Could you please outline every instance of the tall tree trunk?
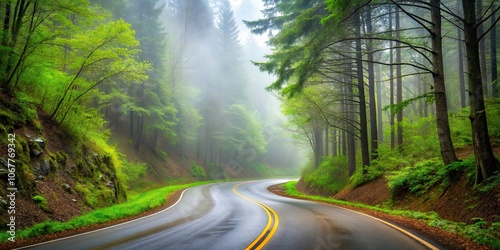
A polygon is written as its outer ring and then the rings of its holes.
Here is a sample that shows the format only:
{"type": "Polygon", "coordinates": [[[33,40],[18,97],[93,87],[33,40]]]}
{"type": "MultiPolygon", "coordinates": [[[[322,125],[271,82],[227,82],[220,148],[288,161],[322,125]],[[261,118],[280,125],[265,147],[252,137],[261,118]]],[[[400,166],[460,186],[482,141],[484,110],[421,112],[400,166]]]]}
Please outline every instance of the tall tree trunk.
{"type": "Polygon", "coordinates": [[[431,20],[433,24],[431,37],[432,45],[433,76],[434,84],[434,93],[436,108],[436,119],[438,134],[438,138],[440,146],[440,150],[443,161],[446,165],[458,160],[455,153],[451,137],[448,118],[448,112],[445,83],[442,46],[441,23],[440,0],[431,0],[431,20]]]}
{"type": "MultiPolygon", "coordinates": [[[[500,97],[500,91],[498,82],[497,57],[496,35],[496,27],[493,27],[490,32],[490,45],[491,49],[490,53],[491,67],[491,73],[492,91],[492,96],[495,97],[500,97]]],[[[496,13],[494,12],[491,17],[491,25],[495,25],[496,17],[496,13]]],[[[495,3],[493,3],[492,7],[492,11],[495,11],[496,7],[495,3]]]]}
{"type": "Polygon", "coordinates": [[[322,134],[323,130],[319,123],[319,121],[314,119],[312,122],[313,130],[313,142],[314,148],[313,148],[315,160],[315,167],[316,169],[319,165],[321,161],[321,157],[323,154],[323,149],[322,151],[323,144],[322,139],[323,135],[322,134]]]}
{"type": "Polygon", "coordinates": [[[329,138],[329,126],[326,122],[325,125],[325,136],[324,145],[325,143],[324,150],[324,156],[328,156],[330,155],[329,146],[330,141],[329,138]]]}
{"type": "Polygon", "coordinates": [[[11,9],[11,1],[9,0],[5,2],[5,11],[3,23],[3,32],[2,38],[1,45],[6,47],[8,44],[8,36],[10,28],[11,9]]]}
{"type": "MultiPolygon", "coordinates": [[[[353,175],[356,169],[356,149],[354,131],[355,130],[353,126],[348,124],[346,129],[342,133],[342,154],[347,155],[348,163],[348,169],[349,177],[353,175]]],[[[344,82],[348,83],[344,88],[346,98],[347,96],[347,101],[345,104],[346,111],[345,113],[346,117],[350,122],[355,120],[353,100],[354,98],[353,83],[353,64],[351,59],[347,59],[347,62],[345,67],[346,75],[346,79],[344,79],[344,82]]],[[[350,43],[347,47],[351,47],[350,43]]]]}
{"type": "MultiPolygon", "coordinates": [[[[457,57],[459,69],[458,68],[459,76],[459,80],[460,98],[461,108],[465,108],[467,106],[466,87],[465,83],[464,60],[465,62],[464,53],[464,47],[462,31],[461,27],[457,27],[457,41],[458,55],[457,57]]],[[[463,16],[463,12],[461,9],[462,7],[460,1],[462,0],[457,0],[456,5],[456,9],[460,11],[459,15],[463,16]]]]}
{"type": "Polygon", "coordinates": [[[134,143],[134,147],[137,151],[138,150],[140,149],[140,145],[142,138],[144,123],[144,118],[145,120],[144,114],[139,114],[137,118],[137,125],[136,140],[134,143]]]}
{"type": "MultiPolygon", "coordinates": [[[[390,50],[389,48],[390,58],[389,57],[390,63],[389,67],[390,75],[390,89],[389,93],[390,97],[390,105],[393,106],[394,104],[394,65],[393,67],[394,59],[393,42],[391,41],[389,42],[390,50]]],[[[390,123],[391,149],[394,149],[395,145],[395,135],[394,126],[395,116],[393,112],[390,112],[389,123],[390,123]]],[[[392,36],[393,27],[393,24],[392,5],[389,5],[389,25],[392,36]]]]}
{"type": "MultiPolygon", "coordinates": [[[[483,87],[483,92],[485,96],[488,96],[488,90],[487,81],[488,83],[487,74],[487,69],[485,44],[485,40],[483,39],[479,41],[480,65],[482,71],[481,72],[481,76],[483,87]]],[[[477,17],[481,16],[482,10],[482,0],[477,0],[476,5],[476,15],[477,17]]],[[[480,36],[484,33],[484,26],[485,25],[481,24],[477,27],[477,31],[479,37],[480,36]]]]}
{"type": "Polygon", "coordinates": [[[382,105],[382,92],[381,75],[380,66],[381,65],[377,64],[375,65],[376,69],[376,85],[377,113],[377,117],[378,127],[377,125],[378,133],[378,141],[381,142],[383,141],[383,126],[382,105]]]}
{"type": "Polygon", "coordinates": [[[365,90],[364,86],[363,65],[362,58],[361,35],[360,29],[361,29],[360,13],[358,12],[354,16],[355,21],[354,23],[356,31],[356,36],[357,38],[355,42],[356,56],[356,67],[357,81],[359,104],[359,111],[360,137],[362,160],[362,164],[363,174],[365,174],[366,170],[365,166],[370,166],[370,155],[368,147],[369,142],[368,141],[367,122],[366,109],[365,90]]]}
{"type": "Polygon", "coordinates": [[[459,74],[459,82],[460,92],[461,108],[465,108],[467,106],[465,82],[464,61],[465,60],[464,55],[464,51],[462,37],[462,32],[460,28],[457,28],[458,36],[458,54],[459,74]]]}
{"type": "MultiPolygon", "coordinates": [[[[341,110],[345,117],[345,119],[349,119],[349,111],[350,111],[346,103],[347,98],[348,99],[352,97],[347,93],[349,93],[348,88],[352,85],[348,84],[346,85],[341,87],[342,95],[346,97],[341,99],[341,110]]],[[[345,156],[347,154],[347,150],[346,131],[348,128],[345,123],[342,126],[343,129],[339,131],[339,152],[340,154],[345,156]]],[[[347,75],[351,74],[350,70],[352,69],[350,64],[352,63],[348,62],[345,67],[344,70],[346,75],[347,75]]],[[[347,79],[350,79],[350,77],[345,77],[343,81],[347,83],[348,83],[347,79]]]]}
{"type": "Polygon", "coordinates": [[[470,117],[472,128],[472,132],[473,146],[476,163],[476,171],[475,184],[479,184],[492,175],[496,171],[500,169],[500,165],[493,153],[491,146],[488,130],[481,77],[481,73],[479,53],[478,39],[476,27],[475,4],[475,0],[462,0],[462,4],[464,13],[464,34],[466,46],[469,91],[470,99],[470,117]]]}
{"type": "MultiPolygon", "coordinates": [[[[395,23],[396,41],[397,39],[396,45],[396,78],[397,76],[396,83],[396,102],[401,103],[403,98],[402,97],[402,83],[401,52],[401,48],[400,50],[401,43],[399,42],[400,38],[400,10],[398,9],[395,14],[395,23]]],[[[402,126],[401,124],[403,120],[403,112],[402,110],[397,113],[397,132],[396,136],[397,140],[396,143],[399,150],[402,150],[403,137],[402,126]]]]}
{"type": "Polygon", "coordinates": [[[336,156],[338,155],[337,142],[338,142],[337,129],[333,128],[332,129],[332,134],[331,132],[332,141],[331,139],[332,145],[332,156],[336,156]]]}
{"type": "MultiPolygon", "coordinates": [[[[366,46],[367,50],[368,70],[368,86],[369,98],[370,120],[370,130],[371,152],[371,160],[376,160],[378,157],[378,148],[377,113],[377,103],[375,97],[375,81],[374,58],[373,45],[372,40],[368,40],[366,46]]],[[[371,36],[373,31],[372,23],[371,6],[368,4],[366,12],[366,25],[368,36],[371,36]]]]}

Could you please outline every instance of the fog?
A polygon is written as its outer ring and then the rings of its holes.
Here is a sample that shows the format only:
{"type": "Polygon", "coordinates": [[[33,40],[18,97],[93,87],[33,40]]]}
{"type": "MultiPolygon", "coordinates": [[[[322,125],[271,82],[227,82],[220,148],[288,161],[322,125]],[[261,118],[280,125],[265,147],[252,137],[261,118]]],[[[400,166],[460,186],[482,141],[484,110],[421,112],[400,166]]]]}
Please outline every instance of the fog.
{"type": "Polygon", "coordinates": [[[270,53],[266,43],[267,36],[256,36],[244,25],[243,20],[255,20],[261,17],[260,10],[263,4],[259,1],[223,0],[188,0],[158,2],[158,6],[162,9],[161,24],[165,30],[165,65],[168,84],[172,92],[172,102],[176,108],[179,121],[177,130],[178,138],[176,145],[181,154],[196,159],[206,167],[214,169],[213,175],[237,175],[248,168],[261,169],[263,164],[295,174],[304,163],[304,151],[284,128],[285,119],[280,110],[280,102],[276,95],[264,89],[274,81],[273,76],[263,73],[252,62],[264,62],[264,55],[270,53]]]}

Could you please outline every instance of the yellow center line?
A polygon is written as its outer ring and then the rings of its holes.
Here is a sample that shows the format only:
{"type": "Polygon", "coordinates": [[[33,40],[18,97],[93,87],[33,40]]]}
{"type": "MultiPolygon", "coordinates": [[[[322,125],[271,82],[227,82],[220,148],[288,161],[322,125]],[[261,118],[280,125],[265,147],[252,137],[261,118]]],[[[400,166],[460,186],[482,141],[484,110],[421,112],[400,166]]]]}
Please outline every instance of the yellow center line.
{"type": "Polygon", "coordinates": [[[262,249],[268,242],[272,238],[278,227],[279,223],[279,218],[277,214],[273,209],[266,205],[262,203],[248,197],[242,194],[237,191],[237,187],[248,182],[238,184],[233,187],[233,192],[239,196],[247,200],[260,206],[266,213],[268,217],[268,220],[265,227],[257,238],[249,245],[244,250],[257,249],[262,249]],[[270,227],[272,230],[269,231],[270,227]],[[272,228],[271,227],[272,224],[272,228]]]}

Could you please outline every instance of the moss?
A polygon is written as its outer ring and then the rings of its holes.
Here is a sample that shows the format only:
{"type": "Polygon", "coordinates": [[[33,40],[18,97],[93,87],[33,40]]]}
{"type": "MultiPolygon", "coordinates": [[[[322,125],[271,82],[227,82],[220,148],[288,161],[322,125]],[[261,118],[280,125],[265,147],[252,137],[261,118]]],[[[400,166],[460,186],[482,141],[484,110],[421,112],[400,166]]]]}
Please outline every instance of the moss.
{"type": "Polygon", "coordinates": [[[37,195],[32,198],[34,202],[38,205],[39,208],[45,212],[50,213],[54,212],[50,208],[47,201],[44,197],[40,195],[37,195]]]}

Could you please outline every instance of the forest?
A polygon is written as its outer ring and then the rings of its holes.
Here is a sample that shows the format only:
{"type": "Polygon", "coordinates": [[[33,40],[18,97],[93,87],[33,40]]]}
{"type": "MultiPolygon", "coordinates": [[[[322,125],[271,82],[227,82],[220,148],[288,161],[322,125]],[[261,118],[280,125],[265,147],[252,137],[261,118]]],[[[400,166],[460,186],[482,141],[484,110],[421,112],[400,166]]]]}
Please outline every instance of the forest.
{"type": "MultiPolygon", "coordinates": [[[[0,176],[4,176],[10,145],[17,150],[17,183],[24,200],[45,213],[21,227],[29,227],[48,218],[44,228],[25,232],[26,238],[63,230],[49,220],[62,221],[86,211],[108,207],[131,200],[135,204],[144,203],[143,193],[156,188],[197,181],[301,175],[297,187],[331,197],[380,181],[391,197],[375,206],[398,209],[398,199],[432,200],[442,198],[454,184],[463,183],[475,198],[463,201],[468,210],[485,212],[476,216],[480,227],[498,244],[499,221],[497,195],[500,191],[500,88],[498,81],[498,35],[500,16],[500,1],[496,0],[261,0],[257,1],[215,0],[0,0],[0,130],[3,137],[15,132],[19,141],[0,142],[0,176]],[[59,218],[53,202],[62,194],[83,200],[74,214],[59,218]],[[57,187],[57,196],[43,189],[46,183],[57,187]],[[261,12],[250,14],[250,9],[261,12]]],[[[158,203],[165,203],[165,194],[157,190],[158,203]]],[[[7,184],[1,183],[0,196],[5,196],[7,184]]],[[[8,211],[1,207],[2,216],[8,211]]],[[[143,204],[145,210],[153,208],[143,204]]]]}
{"type": "Polygon", "coordinates": [[[491,137],[498,138],[498,96],[497,35],[500,3],[496,1],[282,1],[266,1],[263,19],[245,22],[255,34],[270,33],[269,43],[274,51],[262,62],[255,63],[261,70],[274,74],[277,78],[267,89],[279,92],[284,98],[283,111],[288,118],[289,128],[309,143],[314,153],[314,159],[305,173],[311,185],[326,186],[332,183],[336,191],[342,189],[349,177],[358,184],[379,177],[385,172],[411,166],[420,161],[432,160],[434,165],[443,167],[462,160],[456,154],[457,149],[471,144],[474,160],[474,183],[479,184],[494,177],[498,178],[499,163],[493,152],[491,137]],[[333,175],[329,180],[319,180],[315,177],[333,175]]]}
{"type": "MultiPolygon", "coordinates": [[[[73,140],[89,142],[99,148],[107,148],[110,153],[116,151],[108,142],[109,135],[118,134],[137,150],[144,148],[163,158],[175,154],[194,161],[193,167],[201,167],[207,171],[200,174],[213,180],[238,174],[245,169],[267,174],[270,168],[291,165],[298,167],[297,149],[280,126],[282,118],[272,106],[274,99],[272,95],[262,96],[263,87],[270,82],[251,65],[248,58],[262,54],[255,41],[244,41],[248,49],[242,46],[236,21],[229,1],[86,1],[6,1],[1,2],[2,37],[1,80],[3,92],[22,102],[41,107],[73,140]]],[[[123,175],[132,171],[124,166],[123,175]]]]}

